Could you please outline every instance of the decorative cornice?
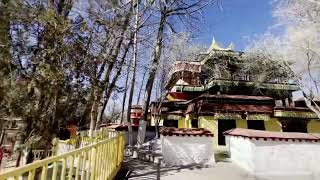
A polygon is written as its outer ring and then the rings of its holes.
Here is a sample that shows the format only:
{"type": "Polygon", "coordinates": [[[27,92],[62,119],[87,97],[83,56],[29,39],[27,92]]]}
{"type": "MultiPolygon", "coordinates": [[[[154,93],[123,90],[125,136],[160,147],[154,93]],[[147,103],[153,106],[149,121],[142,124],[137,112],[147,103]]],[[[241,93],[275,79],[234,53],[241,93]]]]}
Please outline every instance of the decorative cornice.
{"type": "Polygon", "coordinates": [[[308,112],[294,111],[275,110],[274,111],[274,117],[286,117],[295,118],[312,119],[316,119],[318,116],[317,117],[316,113],[312,112],[308,112]]]}

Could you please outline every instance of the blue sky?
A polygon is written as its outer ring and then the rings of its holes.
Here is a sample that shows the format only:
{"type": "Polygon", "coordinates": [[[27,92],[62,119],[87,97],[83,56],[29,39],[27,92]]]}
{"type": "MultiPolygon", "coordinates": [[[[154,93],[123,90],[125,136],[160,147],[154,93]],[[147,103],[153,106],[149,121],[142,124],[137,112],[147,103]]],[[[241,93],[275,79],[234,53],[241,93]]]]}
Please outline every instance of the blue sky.
{"type": "Polygon", "coordinates": [[[234,42],[236,50],[242,50],[245,48],[247,40],[246,37],[252,37],[256,34],[261,34],[268,30],[268,28],[273,24],[272,11],[272,7],[271,0],[221,0],[222,6],[222,10],[220,10],[218,6],[214,6],[206,8],[203,15],[205,19],[205,23],[201,25],[202,27],[202,31],[196,41],[203,44],[210,45],[213,36],[222,46],[228,46],[230,42],[234,42]]]}
{"type": "MultiPolygon", "coordinates": [[[[197,34],[195,41],[196,43],[209,46],[211,43],[213,35],[216,40],[223,47],[227,47],[231,41],[235,44],[235,49],[241,51],[246,47],[247,37],[253,37],[257,34],[262,34],[266,32],[269,27],[273,25],[272,8],[271,0],[219,0],[222,4],[222,10],[217,6],[212,6],[205,9],[203,15],[204,19],[204,23],[200,27],[201,32],[197,32],[197,34]]],[[[138,79],[137,87],[140,87],[140,82],[138,79]]],[[[134,98],[133,103],[135,103],[136,98],[134,98]]],[[[137,92],[134,93],[137,95],[137,92]]]]}

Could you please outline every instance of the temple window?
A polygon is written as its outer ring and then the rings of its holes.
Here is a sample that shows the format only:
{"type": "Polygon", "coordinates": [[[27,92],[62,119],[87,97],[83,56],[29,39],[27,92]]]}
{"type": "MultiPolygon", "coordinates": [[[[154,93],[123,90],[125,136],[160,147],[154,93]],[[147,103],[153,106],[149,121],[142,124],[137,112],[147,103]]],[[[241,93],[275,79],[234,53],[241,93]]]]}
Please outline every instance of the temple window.
{"type": "Polygon", "coordinates": [[[178,120],[164,120],[163,125],[163,126],[168,127],[173,127],[178,128],[178,120]]]}
{"type": "Polygon", "coordinates": [[[283,120],[281,121],[282,125],[282,128],[283,132],[298,132],[307,133],[307,125],[308,121],[299,119],[289,119],[287,120],[283,120]]]}
{"type": "Polygon", "coordinates": [[[265,130],[265,125],[263,120],[248,120],[247,123],[247,127],[248,129],[261,130],[265,130]]]}
{"type": "Polygon", "coordinates": [[[275,105],[276,107],[280,107],[284,105],[283,104],[282,100],[275,100],[275,105]]]}
{"type": "Polygon", "coordinates": [[[192,119],[191,122],[191,127],[194,128],[198,128],[198,120],[196,119],[192,119]]]}

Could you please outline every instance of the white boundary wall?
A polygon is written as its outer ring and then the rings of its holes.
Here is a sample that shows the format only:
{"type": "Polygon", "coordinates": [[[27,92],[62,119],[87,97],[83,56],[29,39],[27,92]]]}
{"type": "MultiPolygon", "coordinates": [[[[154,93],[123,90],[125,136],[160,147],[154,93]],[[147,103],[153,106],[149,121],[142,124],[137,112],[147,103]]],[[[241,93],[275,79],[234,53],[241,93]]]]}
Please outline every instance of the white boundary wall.
{"type": "Polygon", "coordinates": [[[202,136],[161,136],[161,147],[163,156],[163,160],[164,164],[172,166],[181,166],[198,164],[201,165],[206,165],[210,166],[215,164],[215,161],[213,147],[213,142],[212,137],[202,136]]]}
{"type": "Polygon", "coordinates": [[[320,179],[320,142],[306,142],[304,141],[300,142],[297,140],[282,141],[276,140],[274,141],[270,139],[265,140],[260,138],[259,140],[246,138],[238,136],[227,136],[227,141],[230,145],[230,152],[232,161],[259,178],[265,179],[280,180],[286,179],[291,180],[295,179],[298,180],[316,180],[320,179]]]}
{"type": "Polygon", "coordinates": [[[234,162],[251,173],[255,172],[254,171],[254,165],[253,161],[254,157],[253,150],[254,144],[250,141],[241,137],[230,136],[226,136],[226,146],[230,148],[229,149],[231,156],[232,161],[234,162]]]}

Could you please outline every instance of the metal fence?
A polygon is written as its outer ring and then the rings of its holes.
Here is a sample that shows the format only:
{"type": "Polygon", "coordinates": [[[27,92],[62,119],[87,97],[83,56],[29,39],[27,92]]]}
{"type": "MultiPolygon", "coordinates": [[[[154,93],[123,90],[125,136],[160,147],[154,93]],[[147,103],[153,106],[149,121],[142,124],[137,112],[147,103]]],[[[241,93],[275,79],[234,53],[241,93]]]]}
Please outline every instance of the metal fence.
{"type": "Polygon", "coordinates": [[[107,138],[95,139],[96,143],[90,140],[90,144],[64,153],[41,160],[35,162],[9,171],[0,173],[0,180],[9,179],[34,180],[32,179],[43,180],[55,180],[59,179],[63,180],[67,179],[69,180],[73,179],[78,180],[102,180],[113,179],[119,169],[124,156],[124,148],[125,144],[124,133],[112,134],[113,137],[107,138]]]}

